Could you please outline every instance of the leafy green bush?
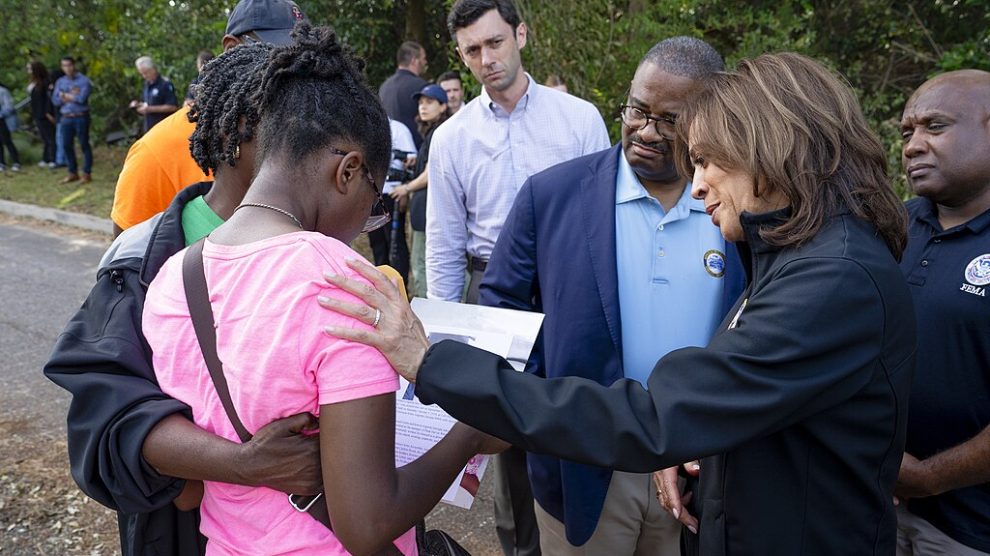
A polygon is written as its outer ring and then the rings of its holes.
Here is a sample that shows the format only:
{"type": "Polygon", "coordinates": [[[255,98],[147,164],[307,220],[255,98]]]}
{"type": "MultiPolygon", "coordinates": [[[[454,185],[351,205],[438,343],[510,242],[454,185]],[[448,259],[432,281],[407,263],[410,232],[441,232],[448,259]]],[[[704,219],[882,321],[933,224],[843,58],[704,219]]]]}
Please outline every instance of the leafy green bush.
{"type": "MultiPolygon", "coordinates": [[[[719,50],[729,63],[765,52],[795,51],[820,59],[845,77],[861,97],[865,113],[889,149],[892,175],[900,177],[898,120],[904,103],[911,91],[936,72],[970,67],[990,69],[990,0],[831,0],[516,0],[530,30],[530,42],[523,52],[525,68],[541,83],[549,74],[563,75],[572,93],[596,103],[608,123],[614,140],[618,139],[616,108],[622,101],[639,59],[657,40],[682,34],[703,38],[719,50]]],[[[94,134],[138,126],[137,116],[125,106],[140,93],[141,81],[132,63],[139,55],[150,55],[182,93],[195,72],[194,57],[200,49],[219,52],[227,15],[236,0],[205,2],[189,0],[152,0],[142,3],[131,0],[7,0],[9,17],[0,18],[0,51],[8,54],[0,62],[0,80],[22,99],[26,62],[36,58],[55,68],[61,55],[70,53],[80,59],[80,69],[93,80],[94,134]]],[[[414,38],[427,47],[432,77],[452,67],[461,70],[468,91],[477,94],[479,88],[458,61],[444,22],[452,0],[299,0],[312,22],[333,24],[343,39],[368,60],[369,83],[380,84],[394,69],[394,53],[403,39],[414,38]]],[[[895,178],[895,187],[906,196],[903,178],[895,178]]]]}

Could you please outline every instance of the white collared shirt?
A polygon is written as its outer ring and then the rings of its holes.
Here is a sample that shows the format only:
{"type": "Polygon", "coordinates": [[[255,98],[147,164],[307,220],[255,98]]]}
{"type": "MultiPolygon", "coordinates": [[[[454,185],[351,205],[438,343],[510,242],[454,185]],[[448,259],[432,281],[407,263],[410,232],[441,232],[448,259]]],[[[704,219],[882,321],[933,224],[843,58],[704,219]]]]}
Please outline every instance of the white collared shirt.
{"type": "Polygon", "coordinates": [[[428,298],[460,301],[467,256],[488,259],[519,189],[529,177],[556,164],[608,148],[610,144],[603,119],[595,106],[579,98],[538,84],[527,74],[529,87],[510,114],[495,103],[484,88],[480,96],[463,106],[457,113],[434,132],[429,157],[429,194],[427,202],[426,253],[428,298]]]}

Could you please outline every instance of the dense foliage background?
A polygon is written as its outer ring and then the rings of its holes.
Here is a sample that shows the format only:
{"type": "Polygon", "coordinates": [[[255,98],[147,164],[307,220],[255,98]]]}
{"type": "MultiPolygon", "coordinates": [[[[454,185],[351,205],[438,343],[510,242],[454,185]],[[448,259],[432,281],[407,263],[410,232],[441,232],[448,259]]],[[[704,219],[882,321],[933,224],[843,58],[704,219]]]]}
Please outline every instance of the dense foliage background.
{"type": "MultiPolygon", "coordinates": [[[[844,75],[859,94],[868,117],[888,145],[895,175],[899,175],[899,134],[896,127],[903,103],[912,90],[933,73],[967,67],[990,69],[990,0],[784,0],[764,1],[718,0],[516,0],[530,29],[530,41],[524,52],[524,66],[540,82],[550,74],[562,74],[572,93],[595,102],[609,123],[614,139],[619,138],[615,107],[623,100],[628,83],[641,56],[658,40],[682,33],[705,39],[722,52],[728,63],[764,52],[790,50],[814,56],[844,75]]],[[[66,52],[78,57],[80,69],[92,79],[96,88],[92,100],[96,134],[137,126],[137,118],[125,105],[140,93],[140,80],[132,61],[140,55],[151,55],[182,92],[195,73],[194,57],[201,48],[219,52],[226,16],[237,0],[5,0],[4,18],[0,18],[0,79],[19,99],[25,96],[25,63],[35,58],[54,68],[66,52]]],[[[394,69],[394,51],[406,37],[420,41],[429,50],[429,78],[453,67],[462,71],[472,92],[479,88],[458,63],[444,21],[451,0],[298,0],[311,22],[333,24],[343,38],[368,60],[369,82],[379,85],[394,69]]]]}

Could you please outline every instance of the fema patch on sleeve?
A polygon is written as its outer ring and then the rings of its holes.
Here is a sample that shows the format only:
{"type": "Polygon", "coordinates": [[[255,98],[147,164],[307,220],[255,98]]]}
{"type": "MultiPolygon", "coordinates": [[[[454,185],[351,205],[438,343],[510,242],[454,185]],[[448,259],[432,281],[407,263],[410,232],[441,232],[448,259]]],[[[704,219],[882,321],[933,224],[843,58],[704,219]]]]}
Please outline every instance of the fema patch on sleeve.
{"type": "Polygon", "coordinates": [[[720,251],[712,249],[704,253],[703,260],[705,269],[712,277],[720,278],[724,276],[726,264],[725,254],[720,251]]]}
{"type": "Polygon", "coordinates": [[[966,281],[975,286],[985,286],[990,284],[990,253],[979,256],[972,260],[966,267],[964,275],[966,281]]]}

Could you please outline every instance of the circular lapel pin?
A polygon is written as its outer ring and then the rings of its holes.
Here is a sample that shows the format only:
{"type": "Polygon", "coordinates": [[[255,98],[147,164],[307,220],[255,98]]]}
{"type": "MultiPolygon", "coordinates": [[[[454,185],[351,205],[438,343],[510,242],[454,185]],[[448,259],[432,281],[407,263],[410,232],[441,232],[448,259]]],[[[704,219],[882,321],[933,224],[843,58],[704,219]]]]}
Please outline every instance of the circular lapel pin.
{"type": "Polygon", "coordinates": [[[715,250],[714,249],[706,252],[703,257],[705,269],[712,277],[720,278],[724,276],[726,263],[725,256],[721,251],[715,250]]]}

